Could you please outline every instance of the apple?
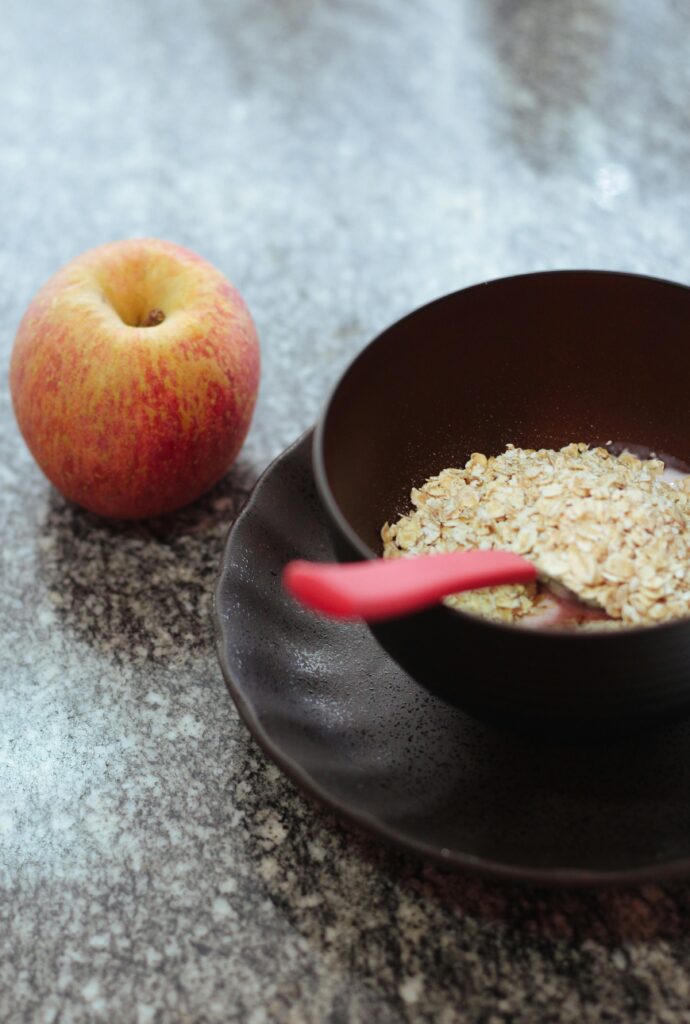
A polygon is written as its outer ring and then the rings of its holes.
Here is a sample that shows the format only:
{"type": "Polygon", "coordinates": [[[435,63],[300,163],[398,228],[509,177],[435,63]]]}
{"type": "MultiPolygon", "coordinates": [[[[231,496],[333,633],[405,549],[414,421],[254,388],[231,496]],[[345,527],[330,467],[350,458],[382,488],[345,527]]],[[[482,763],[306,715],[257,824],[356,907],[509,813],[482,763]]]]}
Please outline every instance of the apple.
{"type": "Polygon", "coordinates": [[[64,266],[35,295],[19,325],[11,357],[10,388],[17,422],[30,451],[49,480],[65,497],[95,513],[108,517],[141,518],[165,514],[198,498],[227,472],[244,442],[256,402],[260,369],[259,341],[251,316],[239,293],[216,267],[192,252],[173,243],[149,238],[113,242],[90,250],[64,266]]]}

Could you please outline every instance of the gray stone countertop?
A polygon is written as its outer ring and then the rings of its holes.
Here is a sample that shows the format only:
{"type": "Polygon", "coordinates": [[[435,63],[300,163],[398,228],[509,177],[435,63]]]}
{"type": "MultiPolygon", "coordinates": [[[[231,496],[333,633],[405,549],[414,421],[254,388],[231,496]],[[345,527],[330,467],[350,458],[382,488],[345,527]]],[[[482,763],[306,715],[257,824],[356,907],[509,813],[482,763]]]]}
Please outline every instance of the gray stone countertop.
{"type": "Polygon", "coordinates": [[[445,875],[352,831],[294,788],[259,752],[229,699],[215,656],[211,620],[212,589],[228,527],[261,469],[315,420],[326,390],[360,347],[385,324],[433,297],[488,277],[553,267],[619,268],[690,281],[690,55],[687,5],[681,0],[212,0],[93,0],[85,4],[4,0],[0,36],[0,296],[3,375],[19,318],[38,286],[68,258],[113,238],[152,235],[187,244],[221,267],[245,296],[259,328],[264,362],[260,400],[250,435],[235,469],[209,496],[169,520],[129,526],[107,525],[69,505],[44,480],[17,434],[6,381],[0,390],[0,504],[3,535],[0,604],[0,1019],[4,1022],[294,1022],[395,1022],[690,1021],[690,888],[584,892],[536,891],[445,875]]]}

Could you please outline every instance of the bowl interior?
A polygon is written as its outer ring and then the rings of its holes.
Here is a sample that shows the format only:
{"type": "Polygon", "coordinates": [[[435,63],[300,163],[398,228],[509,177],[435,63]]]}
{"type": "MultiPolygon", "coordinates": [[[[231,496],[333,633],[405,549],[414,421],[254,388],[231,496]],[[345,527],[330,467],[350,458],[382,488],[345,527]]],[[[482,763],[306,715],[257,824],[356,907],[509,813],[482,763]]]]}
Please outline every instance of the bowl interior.
{"type": "Polygon", "coordinates": [[[690,464],[690,289],[670,282],[621,273],[589,271],[541,272],[499,280],[454,293],[412,313],[377,337],[346,371],[330,399],[316,435],[316,474],[324,500],[353,545],[364,555],[381,554],[380,527],[410,509],[410,489],[445,467],[462,465],[474,450],[496,455],[508,442],[523,447],[559,447],[574,440],[603,445],[608,441],[647,446],[661,456],[668,455],[690,464]]]}

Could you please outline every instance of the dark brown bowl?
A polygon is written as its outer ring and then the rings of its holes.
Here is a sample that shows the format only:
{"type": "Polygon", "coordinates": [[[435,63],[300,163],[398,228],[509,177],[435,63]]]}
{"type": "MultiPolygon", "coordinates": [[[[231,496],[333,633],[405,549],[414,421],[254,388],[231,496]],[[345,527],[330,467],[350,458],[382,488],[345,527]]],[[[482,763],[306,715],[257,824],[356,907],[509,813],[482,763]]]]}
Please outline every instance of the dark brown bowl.
{"type": "MultiPolygon", "coordinates": [[[[313,459],[316,482],[341,560],[380,557],[380,527],[410,509],[410,489],[447,466],[462,465],[473,451],[498,454],[510,442],[522,447],[559,447],[573,440],[599,444],[609,441],[642,445],[690,464],[690,289],[679,284],[632,274],[595,271],[555,271],[517,276],[471,287],[441,298],[401,319],[371,342],[340,377],[315,431],[313,459]]],[[[690,711],[690,620],[608,634],[553,632],[497,624],[438,605],[430,610],[370,627],[383,647],[422,685],[451,704],[502,724],[594,732],[637,728],[682,717],[690,711]]]]}

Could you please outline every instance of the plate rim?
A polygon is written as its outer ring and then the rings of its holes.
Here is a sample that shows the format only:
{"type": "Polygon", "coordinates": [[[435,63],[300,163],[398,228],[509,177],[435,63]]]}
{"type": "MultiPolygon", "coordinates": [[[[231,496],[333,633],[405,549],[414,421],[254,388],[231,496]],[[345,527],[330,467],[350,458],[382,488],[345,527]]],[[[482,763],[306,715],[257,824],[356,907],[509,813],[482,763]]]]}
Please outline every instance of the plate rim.
{"type": "Polygon", "coordinates": [[[261,750],[299,789],[341,818],[389,846],[448,870],[464,873],[498,882],[553,887],[588,888],[602,886],[621,886],[680,881],[690,876],[690,855],[624,869],[610,870],[573,868],[538,868],[519,866],[455,850],[448,850],[411,838],[402,830],[382,823],[375,815],[357,809],[333,795],[296,761],[281,750],[264,729],[251,703],[245,696],[228,660],[225,641],[225,625],[220,610],[220,597],[228,571],[230,553],[237,534],[245,519],[251,515],[267,482],[276,468],[302,447],[311,447],[315,427],[310,427],[269,462],[256,481],[247,500],[227,532],[212,594],[212,614],[216,653],[225,683],[242,721],[261,750]]]}

